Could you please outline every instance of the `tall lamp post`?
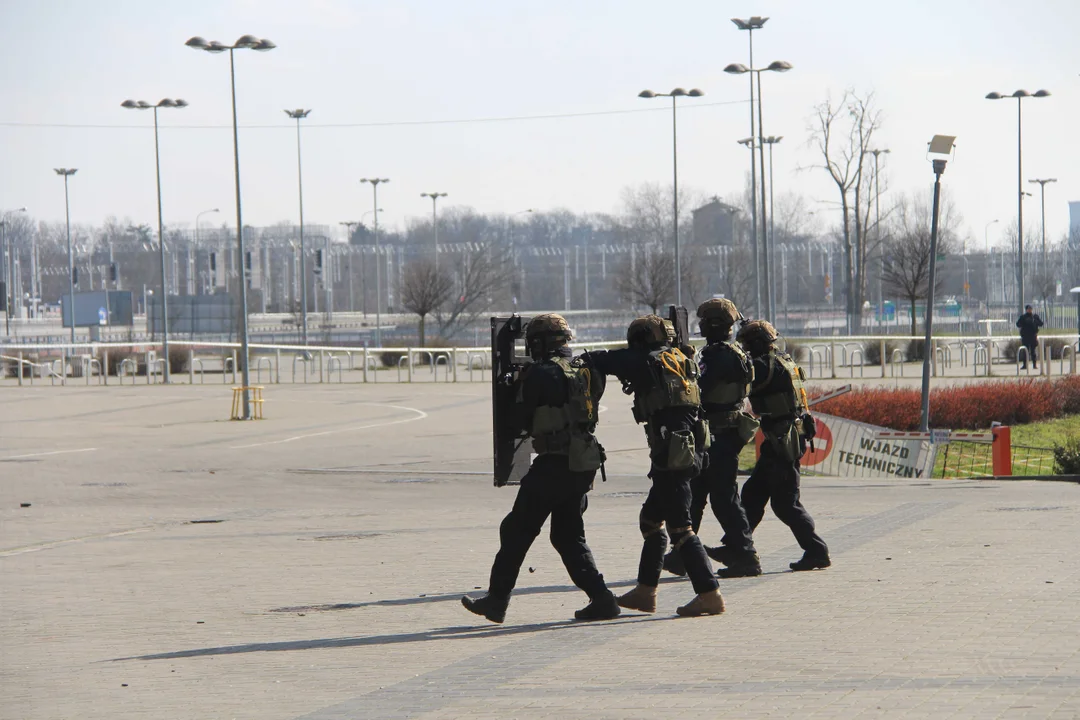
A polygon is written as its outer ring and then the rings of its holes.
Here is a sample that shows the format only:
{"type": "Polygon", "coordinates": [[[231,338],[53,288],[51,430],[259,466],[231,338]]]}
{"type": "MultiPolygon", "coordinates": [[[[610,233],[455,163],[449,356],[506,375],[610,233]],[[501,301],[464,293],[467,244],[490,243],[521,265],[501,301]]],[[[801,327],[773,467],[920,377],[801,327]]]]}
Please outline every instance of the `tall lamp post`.
{"type": "Polygon", "coordinates": [[[184,108],[189,104],[182,99],[174,99],[164,98],[155,105],[142,101],[125,100],[120,105],[127,109],[145,110],[152,109],[153,113],[155,149],[155,161],[157,196],[159,254],[161,279],[162,329],[164,364],[164,381],[167,385],[171,380],[170,371],[168,329],[168,300],[166,274],[165,245],[163,237],[163,223],[160,172],[160,161],[158,123],[158,108],[184,108]]]}
{"type": "Polygon", "coordinates": [[[14,258],[14,246],[7,241],[6,233],[7,217],[13,213],[26,212],[27,208],[23,207],[0,214],[0,254],[4,254],[4,271],[2,275],[7,282],[5,295],[6,301],[5,326],[5,334],[10,336],[10,320],[15,298],[14,287],[15,283],[14,258]]]}
{"type": "MultiPolygon", "coordinates": [[[[766,71],[785,72],[792,69],[793,65],[785,61],[774,61],[766,67],[758,69],[737,63],[730,64],[724,68],[724,72],[731,74],[742,74],[751,73],[751,81],[753,81],[753,74],[757,74],[757,97],[758,109],[757,118],[758,122],[757,139],[764,141],[761,73],[766,71]]],[[[766,200],[764,142],[759,142],[758,146],[760,163],[762,168],[761,179],[761,225],[763,239],[766,235],[766,200]]],[[[770,262],[766,241],[762,245],[766,249],[762,266],[765,279],[771,287],[773,283],[770,274],[770,262]]],[[[767,296],[767,304],[765,315],[767,319],[773,319],[774,309],[772,302],[774,296],[771,291],[767,296]]]]}
{"type": "Polygon", "coordinates": [[[1041,98],[1050,96],[1050,91],[1043,89],[1039,90],[1032,94],[1020,88],[1010,95],[1003,95],[997,92],[988,93],[985,99],[998,100],[1011,97],[1017,99],[1018,121],[1018,166],[1017,170],[1018,188],[1018,213],[1017,236],[1018,270],[1018,296],[1019,312],[1023,313],[1026,301],[1024,280],[1023,239],[1023,197],[1024,197],[1022,172],[1022,102],[1024,98],[1031,97],[1041,98]]]}
{"type": "MultiPolygon", "coordinates": [[[[757,188],[757,161],[753,153],[754,145],[754,139],[757,135],[755,128],[755,103],[754,80],[751,74],[749,86],[750,90],[750,132],[749,144],[741,140],[751,151],[751,198],[752,248],[754,255],[753,270],[755,282],[755,313],[762,313],[760,260],[758,241],[757,188]]],[[[754,16],[746,19],[732,18],[731,20],[739,30],[748,32],[749,48],[749,66],[753,68],[753,31],[762,29],[769,18],[767,17],[754,16]]],[[[764,176],[764,166],[761,172],[764,176]]]]}
{"type": "Polygon", "coordinates": [[[284,110],[289,117],[296,120],[297,140],[298,189],[299,197],[299,215],[300,219],[299,230],[300,252],[302,335],[302,343],[306,346],[308,342],[306,271],[306,250],[304,235],[302,180],[301,143],[300,120],[306,118],[312,110],[308,109],[284,110]]]}
{"type": "Polygon", "coordinates": [[[931,366],[933,352],[932,343],[932,327],[936,277],[936,263],[938,240],[938,228],[940,193],[940,180],[952,151],[955,140],[954,136],[935,135],[929,146],[928,154],[933,156],[932,163],[935,177],[933,200],[927,298],[924,323],[925,333],[923,352],[921,407],[921,432],[929,432],[929,401],[931,366]]]}
{"type": "Polygon", "coordinates": [[[426,197],[431,199],[432,203],[433,232],[434,240],[434,268],[437,275],[438,270],[438,237],[437,214],[437,200],[441,197],[447,197],[448,194],[444,192],[442,193],[438,192],[430,193],[421,193],[421,197],[426,197]]]}
{"type": "Polygon", "coordinates": [[[353,228],[359,224],[358,221],[340,221],[339,224],[346,227],[347,234],[346,241],[347,248],[349,249],[348,258],[349,303],[349,309],[350,313],[355,312],[353,288],[353,270],[352,266],[353,258],[353,254],[351,250],[351,241],[353,234],[353,228]]]}
{"type": "Polygon", "coordinates": [[[242,371],[242,420],[252,419],[250,402],[249,345],[247,291],[247,282],[245,264],[245,251],[241,207],[240,179],[234,55],[235,49],[252,49],[258,51],[269,51],[276,47],[270,40],[257,38],[252,35],[243,35],[231,46],[215,41],[208,41],[198,36],[190,38],[185,44],[191,48],[214,53],[229,52],[232,102],[234,149],[234,166],[237,224],[238,259],[241,269],[240,295],[241,299],[241,339],[243,360],[242,371]]]}
{"type": "Polygon", "coordinates": [[[69,315],[71,322],[71,343],[75,344],[75,318],[74,295],[74,266],[71,241],[68,178],[77,172],[77,168],[58,168],[53,171],[64,177],[65,199],[66,234],[68,262],[69,294],[69,315]]]}
{"type": "Polygon", "coordinates": [[[756,200],[756,168],[757,164],[755,151],[757,144],[754,137],[747,137],[736,142],[747,148],[750,152],[752,175],[751,179],[752,191],[751,220],[751,247],[753,258],[752,268],[755,288],[755,297],[754,312],[760,315],[762,311],[761,294],[761,282],[759,242],[757,205],[756,200]]]}
{"type": "MultiPolygon", "coordinates": [[[[195,238],[196,248],[200,248],[199,225],[200,218],[204,215],[214,213],[218,213],[219,209],[215,208],[213,209],[206,210],[197,214],[195,222],[195,238]]],[[[209,290],[211,281],[211,278],[209,272],[209,265],[208,267],[207,282],[205,294],[210,294],[209,290]]]]}
{"type": "MultiPolygon", "coordinates": [[[[379,253],[378,213],[376,209],[373,215],[375,253],[376,295],[376,346],[382,348],[381,337],[381,273],[379,253]]],[[[362,178],[359,182],[371,184],[373,191],[373,208],[378,208],[377,191],[379,184],[389,182],[389,178],[362,178]]]]}
{"type": "Polygon", "coordinates": [[[1046,178],[1044,179],[1035,179],[1029,180],[1029,183],[1040,185],[1041,203],[1041,259],[1044,272],[1048,269],[1047,260],[1045,218],[1045,184],[1058,182],[1056,178],[1046,178]]]}
{"type": "Polygon", "coordinates": [[[695,88],[687,91],[682,88],[675,88],[669,93],[656,93],[650,90],[644,90],[639,94],[639,98],[671,97],[672,103],[672,129],[673,151],[673,224],[675,259],[676,305],[682,305],[681,284],[681,254],[679,232],[678,179],[677,160],[677,109],[676,102],[678,97],[700,97],[704,95],[703,91],[695,88]]]}
{"type": "MultiPolygon", "coordinates": [[[[774,206],[774,199],[773,146],[781,141],[783,136],[770,136],[762,138],[763,145],[768,145],[769,151],[768,181],[769,199],[769,217],[768,234],[765,251],[767,260],[766,268],[775,267],[775,247],[774,224],[775,217],[774,206]]],[[[776,322],[777,309],[775,288],[777,283],[773,281],[768,284],[768,305],[773,318],[773,322],[776,322]]]]}
{"type": "Polygon", "coordinates": [[[890,149],[874,149],[867,151],[874,156],[875,211],[875,232],[878,249],[879,259],[882,271],[879,275],[878,327],[880,328],[884,315],[883,298],[883,265],[884,255],[881,240],[880,198],[881,196],[879,162],[879,155],[890,154],[890,149]]]}

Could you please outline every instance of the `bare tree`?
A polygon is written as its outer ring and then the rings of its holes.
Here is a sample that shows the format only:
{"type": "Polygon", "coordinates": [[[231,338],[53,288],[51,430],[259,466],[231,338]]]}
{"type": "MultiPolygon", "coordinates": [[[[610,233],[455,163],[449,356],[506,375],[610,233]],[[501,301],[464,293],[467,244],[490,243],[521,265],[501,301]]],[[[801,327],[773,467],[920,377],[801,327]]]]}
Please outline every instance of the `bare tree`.
{"type": "Polygon", "coordinates": [[[434,313],[441,337],[449,339],[473,322],[492,306],[496,299],[502,300],[508,286],[512,267],[510,250],[505,246],[492,243],[476,243],[457,255],[452,267],[453,282],[450,301],[437,308],[434,313]]]}
{"type": "Polygon", "coordinates": [[[400,292],[401,304],[406,310],[417,315],[419,319],[418,326],[419,346],[425,346],[425,327],[426,317],[438,309],[448,300],[453,289],[453,279],[448,273],[437,270],[433,262],[426,257],[410,262],[405,268],[400,292]]]}
{"type": "Polygon", "coordinates": [[[748,314],[753,304],[755,289],[752,268],[753,256],[750,248],[744,244],[740,244],[721,254],[720,261],[720,284],[719,292],[736,304],[740,311],[745,307],[748,314]]]}
{"type": "Polygon", "coordinates": [[[861,323],[863,298],[866,291],[867,259],[872,248],[868,247],[868,225],[870,218],[870,202],[873,174],[872,162],[867,158],[875,134],[881,127],[882,119],[871,91],[862,96],[848,88],[838,102],[828,99],[816,107],[809,129],[811,134],[810,142],[820,154],[824,164],[813,166],[826,170],[839,191],[842,213],[842,238],[846,292],[846,309],[850,332],[857,332],[861,323]]]}
{"type": "Polygon", "coordinates": [[[670,302],[675,292],[674,256],[653,245],[642,248],[632,245],[630,256],[624,260],[614,277],[614,286],[619,297],[636,307],[644,306],[649,307],[653,314],[657,314],[660,307],[666,302],[670,302]]]}
{"type": "MultiPolygon", "coordinates": [[[[931,241],[932,205],[924,194],[906,196],[897,204],[894,219],[894,228],[884,246],[885,262],[882,278],[886,286],[908,301],[911,309],[911,335],[917,335],[916,301],[928,298],[931,241]]],[[[956,233],[962,219],[953,202],[943,194],[939,218],[938,252],[941,256],[947,254],[956,246],[956,233]]],[[[935,290],[939,290],[943,282],[943,273],[936,276],[935,290]]]]}

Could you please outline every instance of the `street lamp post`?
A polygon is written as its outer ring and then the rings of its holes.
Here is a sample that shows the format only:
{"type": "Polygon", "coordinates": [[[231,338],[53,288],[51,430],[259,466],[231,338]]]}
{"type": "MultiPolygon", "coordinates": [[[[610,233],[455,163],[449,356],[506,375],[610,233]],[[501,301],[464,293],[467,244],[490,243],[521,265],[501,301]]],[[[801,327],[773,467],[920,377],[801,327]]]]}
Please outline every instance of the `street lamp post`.
{"type": "Polygon", "coordinates": [[[929,432],[929,401],[931,366],[933,356],[932,337],[933,311],[936,280],[936,256],[938,244],[939,211],[940,195],[940,179],[945,170],[946,164],[954,146],[955,137],[951,136],[935,135],[929,146],[928,154],[935,156],[932,160],[933,171],[935,176],[931,225],[931,239],[928,276],[927,301],[924,325],[925,335],[923,350],[922,384],[921,391],[921,432],[929,432]]]}
{"type": "MultiPolygon", "coordinates": [[[[381,348],[381,273],[379,255],[378,211],[373,214],[375,254],[376,294],[376,346],[381,348]]],[[[380,183],[389,183],[389,178],[362,178],[359,182],[371,184],[373,191],[373,208],[378,208],[377,195],[377,188],[380,183]]]]}
{"type": "Polygon", "coordinates": [[[1058,182],[1056,178],[1046,178],[1044,179],[1033,179],[1028,182],[1040,185],[1041,203],[1041,256],[1043,271],[1048,271],[1046,244],[1045,213],[1045,184],[1058,182]]]}
{"type": "MultiPolygon", "coordinates": [[[[769,219],[768,234],[765,251],[767,260],[766,273],[769,267],[775,267],[774,204],[773,146],[782,140],[782,136],[769,136],[762,139],[763,145],[769,145],[769,175],[768,179],[769,199],[769,219]]],[[[770,282],[768,286],[768,305],[774,323],[776,321],[776,296],[775,292],[776,282],[770,282]]]]}
{"type": "Polygon", "coordinates": [[[986,99],[997,100],[1009,97],[1017,99],[1018,117],[1018,166],[1017,170],[1018,186],[1018,212],[1017,235],[1018,270],[1018,299],[1019,309],[1022,314],[1026,302],[1025,295],[1023,249],[1023,200],[1024,194],[1022,182],[1022,102],[1024,98],[1029,97],[1041,98],[1050,96],[1050,92],[1044,89],[1039,90],[1032,94],[1020,88],[1010,95],[1003,95],[997,92],[987,93],[986,99]]]}
{"type": "Polygon", "coordinates": [[[642,98],[670,97],[672,102],[673,178],[673,224],[675,259],[676,304],[682,305],[681,284],[681,257],[679,229],[678,180],[677,157],[677,110],[676,101],[678,97],[700,97],[704,95],[703,91],[695,88],[687,91],[682,88],[675,88],[669,93],[656,93],[650,90],[643,90],[638,96],[642,98]]]}
{"type": "Polygon", "coordinates": [[[207,41],[198,36],[190,38],[185,44],[192,48],[213,53],[229,52],[233,119],[235,192],[236,197],[238,258],[240,266],[241,326],[241,351],[243,356],[242,375],[242,419],[252,419],[250,402],[249,345],[247,293],[247,281],[245,269],[245,248],[242,222],[236,98],[234,54],[235,49],[252,49],[258,51],[268,51],[277,47],[268,39],[258,39],[251,35],[243,35],[231,46],[225,45],[217,41],[207,41]]]}
{"type": "Polygon", "coordinates": [[[747,148],[750,152],[752,175],[751,181],[752,193],[751,218],[751,247],[753,258],[752,269],[755,288],[755,297],[754,312],[759,315],[762,309],[761,298],[761,282],[758,223],[756,196],[756,169],[757,163],[755,154],[756,144],[754,137],[747,137],[736,142],[747,148]]]}
{"type": "Polygon", "coordinates": [[[71,343],[75,344],[75,318],[74,295],[74,265],[71,241],[68,178],[77,172],[77,168],[58,168],[53,171],[64,177],[65,197],[66,237],[67,244],[69,289],[69,315],[71,322],[71,343]]]}
{"type": "MultiPolygon", "coordinates": [[[[881,197],[879,163],[879,156],[883,154],[890,154],[890,149],[874,149],[867,151],[874,156],[875,209],[875,229],[879,258],[879,264],[883,269],[883,259],[884,255],[881,240],[880,195],[881,197]]],[[[884,316],[883,299],[883,270],[879,275],[878,327],[880,328],[884,316]]]]}
{"type": "MultiPolygon", "coordinates": [[[[757,161],[753,153],[754,145],[754,139],[757,135],[755,125],[754,79],[751,74],[749,85],[750,89],[750,128],[751,132],[748,144],[742,141],[751,151],[751,197],[752,249],[754,254],[753,271],[755,283],[755,313],[762,313],[761,296],[761,283],[760,260],[758,242],[757,187],[757,161]]],[[[753,68],[753,30],[762,29],[769,17],[754,16],[746,19],[732,18],[731,20],[740,31],[748,31],[749,49],[749,66],[753,68]]],[[[761,173],[764,175],[764,166],[761,173]]],[[[764,225],[764,217],[761,224],[764,225]]]]}
{"type": "MultiPolygon", "coordinates": [[[[195,241],[197,250],[200,246],[199,229],[199,220],[204,214],[218,213],[219,209],[216,208],[203,211],[197,214],[195,224],[195,241]]],[[[210,270],[208,265],[207,284],[205,294],[210,294],[209,289],[211,280],[210,275],[210,270]]]]}
{"type": "Polygon", "coordinates": [[[426,197],[431,199],[432,203],[432,209],[434,245],[434,268],[437,276],[438,268],[438,238],[437,211],[436,207],[438,198],[443,197],[447,197],[448,194],[444,192],[442,193],[438,192],[430,193],[421,193],[421,197],[426,197]]]}
{"type": "Polygon", "coordinates": [[[14,288],[15,284],[14,257],[14,245],[7,240],[6,234],[7,216],[19,212],[25,212],[27,208],[23,207],[0,214],[0,256],[4,256],[4,272],[0,273],[0,277],[4,277],[7,281],[5,296],[7,300],[5,318],[5,334],[10,336],[10,320],[15,298],[14,288]]]}
{"type": "MultiPolygon", "coordinates": [[[[763,117],[761,73],[766,71],[785,72],[792,69],[793,65],[785,61],[774,61],[767,66],[759,69],[736,63],[730,64],[724,68],[724,72],[731,74],[751,74],[751,83],[753,79],[753,74],[757,74],[758,127],[757,132],[759,157],[762,170],[761,179],[761,219],[762,237],[766,238],[766,198],[763,117]]],[[[765,250],[762,266],[765,281],[772,285],[772,280],[770,276],[770,261],[767,249],[767,240],[761,244],[765,250]]],[[[774,310],[771,300],[774,296],[771,292],[767,295],[765,313],[767,319],[773,318],[774,310]]]]}
{"type": "Polygon", "coordinates": [[[299,228],[301,276],[301,287],[302,343],[306,346],[308,342],[306,271],[306,256],[304,232],[302,182],[301,145],[300,120],[306,118],[312,110],[308,109],[284,110],[289,117],[296,120],[299,208],[300,223],[299,228]]]}
{"type": "Polygon", "coordinates": [[[164,366],[164,381],[167,385],[171,381],[170,372],[168,330],[168,299],[166,279],[165,243],[163,237],[163,223],[160,172],[160,159],[158,133],[158,108],[184,108],[189,104],[182,99],[174,99],[164,98],[155,105],[142,101],[125,100],[121,106],[127,109],[143,110],[148,109],[153,109],[155,152],[155,160],[157,195],[159,252],[161,279],[162,324],[164,366]]]}

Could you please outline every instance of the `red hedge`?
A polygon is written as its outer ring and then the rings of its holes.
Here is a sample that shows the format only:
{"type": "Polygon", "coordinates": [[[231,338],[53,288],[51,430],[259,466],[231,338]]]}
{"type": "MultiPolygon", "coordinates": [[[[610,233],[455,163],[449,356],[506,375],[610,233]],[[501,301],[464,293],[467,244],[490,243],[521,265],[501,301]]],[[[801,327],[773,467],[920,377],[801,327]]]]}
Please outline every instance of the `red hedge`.
{"type": "MultiPolygon", "coordinates": [[[[958,385],[932,391],[930,401],[930,424],[934,427],[954,429],[987,429],[993,420],[1008,425],[1031,422],[1080,413],[1080,377],[1068,377],[1052,381],[1030,379],[958,385]]],[[[921,412],[921,394],[917,389],[862,388],[816,405],[815,411],[903,431],[913,431],[919,428],[921,412]]]]}

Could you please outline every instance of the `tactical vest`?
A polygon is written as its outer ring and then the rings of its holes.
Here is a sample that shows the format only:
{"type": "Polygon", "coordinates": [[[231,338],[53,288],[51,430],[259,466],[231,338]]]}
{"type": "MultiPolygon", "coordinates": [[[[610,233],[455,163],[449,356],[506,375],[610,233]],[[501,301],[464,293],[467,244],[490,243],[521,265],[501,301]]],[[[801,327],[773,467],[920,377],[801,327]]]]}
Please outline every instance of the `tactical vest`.
{"type": "Polygon", "coordinates": [[[732,352],[736,355],[742,372],[738,377],[726,378],[703,393],[701,399],[703,404],[712,405],[734,406],[740,403],[749,395],[754,377],[754,373],[752,361],[739,344],[724,342],[725,350],[732,352]]]}
{"type": "Polygon", "coordinates": [[[698,369],[696,362],[686,357],[679,348],[666,348],[649,353],[648,362],[653,378],[651,386],[643,392],[635,392],[633,411],[635,420],[640,423],[648,421],[657,411],[673,407],[700,407],[701,402],[700,391],[697,383],[698,369]]]}
{"type": "Polygon", "coordinates": [[[565,358],[557,357],[550,361],[559,367],[565,378],[568,392],[566,402],[561,406],[538,405],[533,413],[532,424],[533,449],[538,454],[550,453],[570,456],[570,469],[576,471],[594,470],[600,467],[602,460],[600,447],[593,435],[597,422],[597,408],[592,382],[592,371],[565,358]]]}
{"type": "Polygon", "coordinates": [[[788,354],[772,349],[767,356],[769,371],[764,383],[767,392],[750,394],[750,401],[754,412],[761,416],[780,417],[784,416],[799,417],[807,412],[808,402],[804,383],[805,377],[802,370],[788,354]],[[776,372],[782,372],[788,380],[787,382],[773,383],[776,372]]]}

